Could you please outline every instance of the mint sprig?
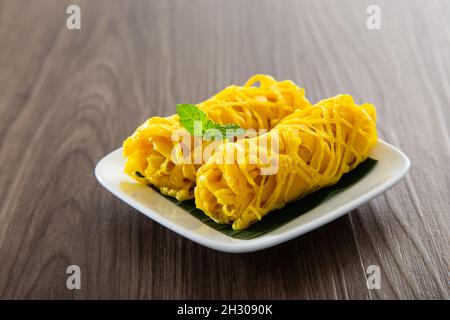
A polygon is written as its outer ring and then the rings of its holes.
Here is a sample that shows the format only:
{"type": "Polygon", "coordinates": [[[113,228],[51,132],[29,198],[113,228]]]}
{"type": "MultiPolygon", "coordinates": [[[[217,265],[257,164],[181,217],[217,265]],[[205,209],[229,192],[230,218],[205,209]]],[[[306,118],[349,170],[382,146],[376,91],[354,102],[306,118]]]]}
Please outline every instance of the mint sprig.
{"type": "Polygon", "coordinates": [[[224,125],[216,123],[209,119],[207,115],[195,105],[191,104],[177,104],[176,107],[177,113],[180,117],[180,121],[184,128],[192,135],[201,137],[205,140],[219,140],[224,138],[229,139],[235,136],[243,135],[244,130],[235,124],[226,124],[224,125]]]}

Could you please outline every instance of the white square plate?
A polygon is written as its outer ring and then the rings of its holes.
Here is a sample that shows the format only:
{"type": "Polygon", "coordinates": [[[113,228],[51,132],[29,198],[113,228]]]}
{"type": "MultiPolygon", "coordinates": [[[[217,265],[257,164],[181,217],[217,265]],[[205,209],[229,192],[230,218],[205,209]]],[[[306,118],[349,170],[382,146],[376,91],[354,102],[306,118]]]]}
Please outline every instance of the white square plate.
{"type": "Polygon", "coordinates": [[[170,201],[148,186],[138,184],[123,172],[125,160],[121,148],[107,155],[96,165],[95,174],[100,183],[108,190],[123,201],[150,218],[177,233],[193,241],[216,250],[236,253],[249,252],[271,247],[299,236],[323,225],[341,216],[382,193],[394,185],[408,172],[410,165],[409,159],[400,150],[385,142],[380,139],[371,152],[370,157],[379,161],[375,167],[360,180],[344,191],[340,192],[311,210],[277,229],[256,238],[248,240],[234,239],[211,228],[170,201]]]}

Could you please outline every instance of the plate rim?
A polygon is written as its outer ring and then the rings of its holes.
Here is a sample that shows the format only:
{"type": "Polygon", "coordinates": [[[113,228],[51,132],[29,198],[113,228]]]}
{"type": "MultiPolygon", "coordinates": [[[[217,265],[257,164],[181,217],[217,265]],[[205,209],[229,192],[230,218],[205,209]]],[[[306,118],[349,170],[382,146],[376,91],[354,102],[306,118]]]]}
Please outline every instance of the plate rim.
{"type": "Polygon", "coordinates": [[[224,252],[233,253],[243,253],[261,250],[278,245],[302,235],[322,226],[344,215],[359,206],[386,191],[395,185],[406,175],[410,168],[411,163],[408,157],[400,150],[396,147],[378,138],[378,143],[394,152],[401,160],[403,164],[402,168],[391,178],[378,185],[374,188],[349,202],[334,209],[326,212],[326,214],[299,226],[294,227],[275,238],[263,237],[270,234],[272,231],[260,237],[248,240],[234,239],[228,243],[222,243],[197,234],[163,217],[157,212],[143,205],[137,200],[126,194],[122,193],[107,182],[100,173],[101,166],[114,154],[122,150],[121,147],[109,153],[105,156],[96,164],[94,172],[97,179],[102,186],[118,198],[133,208],[156,222],[186,238],[197,243],[212,249],[224,252]]]}

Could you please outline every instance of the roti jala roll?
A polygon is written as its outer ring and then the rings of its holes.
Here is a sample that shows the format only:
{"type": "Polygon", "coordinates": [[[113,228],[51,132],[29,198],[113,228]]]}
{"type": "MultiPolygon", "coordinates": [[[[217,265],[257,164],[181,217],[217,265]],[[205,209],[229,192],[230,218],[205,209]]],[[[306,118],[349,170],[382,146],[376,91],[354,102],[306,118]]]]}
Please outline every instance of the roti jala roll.
{"type": "MultiPolygon", "coordinates": [[[[167,117],[152,117],[139,127],[123,144],[124,152],[126,159],[125,172],[140,183],[153,185],[163,193],[181,200],[193,199],[197,169],[204,163],[178,163],[172,159],[172,150],[179,141],[173,141],[173,133],[177,130],[184,130],[177,114],[167,117]]],[[[272,129],[284,118],[298,109],[302,109],[311,106],[304,95],[304,90],[288,80],[279,82],[267,75],[255,75],[249,79],[244,86],[229,86],[211,98],[197,105],[214,123],[223,124],[235,124],[244,129],[272,129]]],[[[202,141],[201,148],[210,142],[202,141]]]]}
{"type": "Polygon", "coordinates": [[[218,150],[197,172],[197,185],[195,189],[196,206],[218,223],[232,224],[233,229],[240,230],[263,218],[268,213],[319,189],[337,183],[343,175],[351,170],[367,158],[370,151],[377,141],[376,122],[376,114],[374,106],[370,104],[356,105],[350,95],[339,95],[319,102],[313,106],[298,110],[282,120],[271,132],[254,138],[224,143],[218,150]]]}

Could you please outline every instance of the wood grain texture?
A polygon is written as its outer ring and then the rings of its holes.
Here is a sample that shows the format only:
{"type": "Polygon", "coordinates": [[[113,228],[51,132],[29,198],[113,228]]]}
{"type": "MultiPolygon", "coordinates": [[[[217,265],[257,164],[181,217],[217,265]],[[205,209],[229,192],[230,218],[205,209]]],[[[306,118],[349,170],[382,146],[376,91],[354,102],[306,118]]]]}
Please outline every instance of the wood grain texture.
{"type": "Polygon", "coordinates": [[[450,177],[448,166],[450,157],[450,1],[365,1],[355,0],[287,1],[239,0],[225,1],[118,1],[0,0],[0,298],[123,299],[189,298],[362,299],[449,299],[450,177]],[[380,136],[403,150],[412,160],[412,169],[405,179],[389,191],[345,216],[321,228],[274,248],[250,254],[225,254],[205,248],[181,237],[143,216],[111,195],[96,182],[93,172],[96,162],[119,145],[148,116],[174,114],[176,102],[195,102],[206,98],[230,83],[242,84],[253,73],[269,73],[280,79],[291,79],[305,87],[311,102],[346,91],[358,100],[372,102],[378,107],[380,136]],[[67,4],[80,4],[82,12],[82,30],[70,31],[65,26],[67,4]],[[382,30],[372,32],[366,28],[366,7],[371,4],[380,5],[382,12],[382,30]],[[82,272],[82,290],[66,289],[66,267],[71,264],[80,265],[82,272]],[[372,263],[381,267],[381,290],[367,290],[364,271],[372,263]]]}

